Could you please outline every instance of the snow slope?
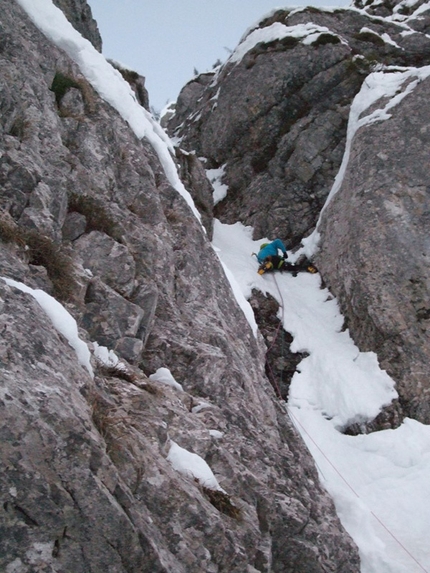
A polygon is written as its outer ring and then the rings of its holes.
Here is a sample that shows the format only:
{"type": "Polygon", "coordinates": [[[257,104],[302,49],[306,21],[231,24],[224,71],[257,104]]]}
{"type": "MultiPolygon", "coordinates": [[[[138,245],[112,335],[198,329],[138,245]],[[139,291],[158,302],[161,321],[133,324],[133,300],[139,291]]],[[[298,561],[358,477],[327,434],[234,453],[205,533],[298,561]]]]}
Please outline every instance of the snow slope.
{"type": "Polygon", "coordinates": [[[427,535],[430,525],[430,506],[428,502],[430,491],[430,428],[407,418],[400,428],[353,437],[341,434],[342,427],[353,422],[370,420],[397,395],[391,377],[379,368],[376,354],[359,352],[346,330],[342,331],[343,320],[336,301],[321,285],[319,275],[302,273],[295,277],[287,273],[258,276],[256,258],[252,256],[267,239],[252,241],[252,229],[241,224],[225,225],[217,221],[214,230],[214,244],[221,259],[234,275],[245,296],[249,297],[253,288],[273,296],[282,305],[279,315],[285,329],[295,337],[291,349],[296,352],[305,351],[310,354],[299,365],[292,381],[286,412],[302,435],[316,462],[322,483],[333,497],[341,521],[358,545],[362,562],[362,573],[417,573],[430,570],[430,551],[427,535]]]}

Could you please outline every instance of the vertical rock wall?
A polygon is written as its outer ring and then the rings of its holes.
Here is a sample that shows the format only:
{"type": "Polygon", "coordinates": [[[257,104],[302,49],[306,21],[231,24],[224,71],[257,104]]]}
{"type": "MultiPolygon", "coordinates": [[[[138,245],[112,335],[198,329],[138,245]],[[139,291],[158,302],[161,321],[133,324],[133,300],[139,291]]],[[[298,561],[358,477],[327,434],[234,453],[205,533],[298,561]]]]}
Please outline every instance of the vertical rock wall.
{"type": "MultiPolygon", "coordinates": [[[[0,570],[30,573],[35,570],[113,573],[287,572],[359,571],[357,549],[340,524],[330,499],[319,483],[313,462],[264,375],[264,347],[261,336],[255,337],[236,301],[206,234],[181,196],[169,185],[156,155],[146,141],[139,141],[119,115],[99,98],[73,63],[35,28],[14,0],[4,0],[0,17],[3,34],[0,49],[0,95],[0,274],[55,295],[77,321],[80,336],[93,351],[96,342],[116,352],[123,366],[111,368],[93,359],[94,378],[80,365],[74,351],[32,297],[0,281],[0,319],[3,335],[0,347],[0,436],[0,570]],[[206,460],[225,493],[210,490],[192,476],[179,474],[166,459],[172,442],[206,460]],[[148,376],[160,367],[168,367],[184,391],[148,381],[148,376]]],[[[203,206],[207,196],[198,167],[184,161],[183,168],[192,191],[201,194],[203,206]]]]}
{"type": "Polygon", "coordinates": [[[430,189],[428,185],[430,175],[427,158],[430,148],[430,109],[426,96],[430,82],[427,78],[390,111],[391,117],[385,121],[367,126],[358,131],[354,139],[349,164],[341,188],[324,213],[321,229],[322,239],[318,263],[332,290],[338,298],[348,319],[348,328],[363,350],[371,349],[376,351],[382,365],[396,381],[403,413],[430,424],[430,390],[426,368],[429,358],[430,283],[428,277],[429,273],[430,189]]]}

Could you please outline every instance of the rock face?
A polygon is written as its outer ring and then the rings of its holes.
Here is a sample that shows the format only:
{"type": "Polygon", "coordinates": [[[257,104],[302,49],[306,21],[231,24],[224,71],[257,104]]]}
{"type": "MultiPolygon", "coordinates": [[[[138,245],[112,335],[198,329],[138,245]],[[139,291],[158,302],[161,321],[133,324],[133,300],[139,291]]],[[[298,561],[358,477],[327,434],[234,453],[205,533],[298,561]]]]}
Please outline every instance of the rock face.
{"type": "Polygon", "coordinates": [[[229,187],[228,197],[216,207],[215,213],[224,223],[239,221],[254,226],[254,237],[279,236],[294,246],[313,228],[342,160],[350,104],[367,74],[379,63],[405,66],[426,64],[430,57],[430,39],[425,35],[427,14],[409,18],[411,25],[419,21],[423,31],[404,36],[404,24],[377,18],[363,10],[339,10],[321,11],[313,8],[291,11],[280,10],[248,34],[249,48],[246,40],[212,78],[212,82],[194,80],[185,86],[178,99],[175,116],[169,120],[170,133],[182,137],[181,146],[206,158],[208,168],[216,168],[226,164],[224,181],[229,187]],[[284,38],[267,42],[263,33],[271,29],[284,38]]]}
{"type": "Polygon", "coordinates": [[[116,68],[120,72],[123,77],[129,84],[133,90],[139,103],[149,111],[149,95],[146,89],[145,84],[145,78],[134,71],[129,69],[125,68],[117,62],[109,60],[112,66],[116,68]]]}
{"type": "Polygon", "coordinates": [[[320,228],[323,238],[318,263],[332,290],[337,296],[348,319],[348,326],[361,348],[375,350],[383,366],[397,382],[403,413],[430,424],[430,389],[425,366],[429,360],[430,295],[429,268],[430,193],[429,180],[430,174],[427,158],[430,147],[430,108],[427,96],[430,80],[425,79],[391,111],[392,116],[389,120],[367,126],[358,131],[354,139],[347,171],[340,190],[325,210],[320,228]]]}
{"type": "MultiPolygon", "coordinates": [[[[430,62],[430,12],[426,4],[357,2],[353,8],[341,10],[300,9],[291,11],[279,10],[250,31],[226,63],[209,79],[191,81],[179,96],[175,114],[169,121],[170,132],[181,138],[181,147],[206,159],[207,169],[225,166],[223,182],[229,186],[226,198],[215,206],[214,214],[226,223],[242,222],[254,227],[254,238],[279,236],[292,248],[314,228],[343,158],[350,104],[369,73],[387,66],[424,66],[430,62]],[[268,41],[269,29],[280,39],[268,41]]],[[[361,350],[375,350],[382,364],[396,382],[400,398],[390,423],[397,424],[404,414],[426,423],[430,422],[427,372],[428,356],[429,287],[428,276],[429,193],[427,164],[429,109],[424,95],[428,80],[424,81],[393,109],[391,119],[364,128],[356,135],[343,185],[324,213],[321,229],[322,237],[317,262],[324,281],[338,298],[351,333],[361,350]]]]}
{"type": "Polygon", "coordinates": [[[99,32],[97,24],[92,15],[91,8],[85,0],[53,0],[54,4],[63,11],[69,21],[82,36],[89,40],[98,51],[102,52],[102,39],[99,32]]]}
{"type": "MultiPolygon", "coordinates": [[[[119,115],[98,97],[74,64],[40,33],[14,0],[3,0],[1,18],[0,77],[8,79],[0,88],[0,238],[0,274],[61,299],[78,324],[80,337],[94,350],[95,342],[117,352],[122,365],[102,365],[93,358],[94,378],[81,366],[74,351],[32,296],[0,281],[1,373],[0,569],[8,572],[59,571],[114,573],[289,572],[294,573],[359,572],[358,550],[339,523],[331,500],[320,484],[311,458],[264,374],[265,347],[260,334],[256,339],[236,301],[207,235],[181,196],[169,184],[156,154],[146,141],[137,139],[119,115]],[[172,441],[201,457],[210,466],[224,492],[208,489],[205,484],[175,471],[167,457],[172,441]],[[147,377],[160,367],[168,367],[184,391],[150,382],[147,377]]],[[[209,227],[211,206],[199,164],[185,157],[181,165],[191,191],[200,198],[209,227]]],[[[64,11],[81,18],[73,2],[63,3],[64,11]]]]}

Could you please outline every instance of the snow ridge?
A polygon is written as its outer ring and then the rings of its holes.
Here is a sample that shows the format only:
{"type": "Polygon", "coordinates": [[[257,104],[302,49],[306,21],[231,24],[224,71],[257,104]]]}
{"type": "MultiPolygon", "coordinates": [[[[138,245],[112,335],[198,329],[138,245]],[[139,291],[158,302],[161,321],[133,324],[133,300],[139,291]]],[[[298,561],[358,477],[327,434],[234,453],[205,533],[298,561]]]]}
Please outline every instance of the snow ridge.
{"type": "Polygon", "coordinates": [[[132,89],[117,70],[85,39],[70,24],[61,10],[54,6],[51,0],[17,0],[37,27],[55,44],[67,53],[72,60],[78,65],[82,73],[100,96],[116,110],[130,126],[138,138],[146,137],[153,147],[157,154],[169,181],[185,200],[195,216],[201,223],[201,217],[190,194],[185,188],[179,177],[177,169],[172,157],[173,147],[168,137],[158,123],[152,118],[151,114],[138,103],[132,89]]]}

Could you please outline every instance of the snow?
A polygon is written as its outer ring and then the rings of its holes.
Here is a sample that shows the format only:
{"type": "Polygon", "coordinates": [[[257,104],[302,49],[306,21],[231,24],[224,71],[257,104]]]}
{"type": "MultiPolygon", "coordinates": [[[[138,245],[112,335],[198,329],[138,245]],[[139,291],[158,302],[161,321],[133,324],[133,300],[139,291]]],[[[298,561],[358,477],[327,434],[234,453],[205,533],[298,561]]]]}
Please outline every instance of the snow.
{"type": "Polygon", "coordinates": [[[185,188],[179,177],[176,165],[172,157],[174,153],[173,147],[168,137],[160,126],[146,109],[139,104],[130,86],[116,69],[85,39],[70,24],[61,10],[54,6],[51,0],[17,0],[37,27],[54,43],[67,54],[79,67],[84,76],[102,98],[114,108],[130,126],[138,138],[146,137],[155,150],[164,169],[166,176],[171,184],[183,197],[198,220],[201,221],[201,217],[190,194],[185,188]]]}
{"type": "MultiPolygon", "coordinates": [[[[418,7],[408,18],[408,19],[415,20],[413,19],[418,19],[419,15],[424,13],[428,11],[430,8],[430,2],[425,2],[418,7]]],[[[412,6],[418,3],[419,2],[414,2],[409,4],[407,3],[402,3],[402,5],[411,6],[412,6]]],[[[401,9],[400,8],[400,5],[396,6],[397,10],[401,9]]]]}
{"type": "Polygon", "coordinates": [[[97,360],[102,364],[108,367],[114,367],[118,365],[119,361],[118,357],[113,350],[109,350],[106,346],[100,346],[96,341],[93,344],[94,349],[93,353],[97,360]]]}
{"type": "Polygon", "coordinates": [[[159,382],[168,385],[177,389],[183,391],[182,385],[177,382],[173,376],[168,368],[160,367],[155,373],[150,375],[149,378],[152,381],[159,382]]]}
{"type": "Polygon", "coordinates": [[[288,37],[306,40],[308,36],[313,36],[311,42],[315,41],[317,37],[322,33],[329,33],[333,35],[337,35],[332,32],[326,27],[322,26],[318,26],[312,23],[300,24],[293,26],[287,26],[278,22],[274,22],[271,26],[256,29],[249,33],[239,44],[226,63],[239,63],[247,53],[260,43],[268,43],[288,37]]]}
{"type": "Polygon", "coordinates": [[[221,264],[232,289],[234,295],[239,306],[242,310],[250,326],[255,337],[257,338],[258,328],[255,320],[255,316],[251,306],[244,295],[234,275],[221,259],[221,264]]]}
{"type": "Polygon", "coordinates": [[[197,455],[179,446],[178,444],[171,440],[171,443],[167,459],[175,470],[184,475],[198,480],[201,485],[209,489],[225,492],[220,486],[211,469],[204,459],[197,455]]]}
{"type": "Polygon", "coordinates": [[[221,439],[223,437],[224,433],[220,431],[216,430],[209,430],[209,434],[216,439],[221,439]]]}
{"type": "Polygon", "coordinates": [[[367,125],[390,119],[391,115],[390,111],[415,89],[418,83],[430,75],[430,65],[420,68],[405,68],[405,71],[376,71],[367,76],[359,92],[355,97],[351,106],[348,124],[346,145],[342,163],[326,201],[322,209],[314,232],[308,237],[302,240],[303,248],[300,252],[310,257],[315,253],[318,247],[320,236],[318,229],[323,214],[328,205],[341,187],[349,161],[352,143],[357,131],[367,125]],[[366,115],[365,111],[380,101],[380,106],[366,115]]]}
{"type": "Polygon", "coordinates": [[[374,35],[377,36],[382,39],[385,43],[390,44],[400,49],[403,49],[396,42],[392,40],[388,33],[383,33],[382,35],[375,31],[367,27],[362,27],[359,33],[361,34],[364,33],[369,33],[374,35]]]}
{"type": "Polygon", "coordinates": [[[95,358],[97,362],[109,368],[115,368],[118,370],[126,372],[127,368],[125,364],[121,362],[115,352],[111,350],[104,346],[100,346],[97,342],[93,342],[93,353],[95,358]]]}
{"type": "Polygon", "coordinates": [[[408,418],[397,430],[380,431],[368,435],[348,436],[341,433],[342,428],[352,423],[372,419],[397,396],[393,380],[379,367],[376,355],[371,352],[360,352],[343,326],[343,320],[337,302],[321,284],[319,275],[302,273],[295,277],[288,273],[259,276],[257,260],[252,255],[267,238],[253,242],[252,229],[241,224],[227,225],[215,221],[213,242],[220,258],[234,273],[235,278],[245,297],[249,297],[253,288],[273,296],[281,305],[278,316],[294,339],[290,350],[310,354],[301,361],[292,380],[286,411],[303,437],[316,462],[321,481],[333,498],[341,521],[359,547],[362,573],[418,573],[430,570],[430,555],[427,532],[430,527],[430,507],[428,503],[430,492],[430,428],[408,418]]]}
{"type": "Polygon", "coordinates": [[[403,50],[396,42],[392,40],[388,33],[383,33],[381,36],[385,43],[393,45],[393,46],[403,50]]]}
{"type": "Polygon", "coordinates": [[[203,410],[212,408],[213,406],[210,404],[206,402],[200,402],[198,405],[193,407],[191,411],[193,412],[191,413],[197,413],[203,410]]]}
{"type": "Polygon", "coordinates": [[[224,176],[226,163],[219,168],[215,169],[206,169],[206,175],[214,189],[213,196],[214,206],[221,201],[227,196],[228,186],[225,184],[221,183],[222,177],[224,176]]]}
{"type": "Polygon", "coordinates": [[[79,363],[86,368],[92,378],[94,376],[92,367],[90,363],[91,354],[86,343],[79,338],[77,324],[75,320],[65,308],[55,299],[42,290],[38,289],[33,289],[20,282],[4,277],[2,277],[6,284],[32,296],[39,304],[48,316],[58,332],[66,338],[70,346],[75,350],[79,363]]]}

